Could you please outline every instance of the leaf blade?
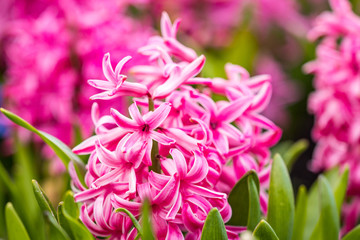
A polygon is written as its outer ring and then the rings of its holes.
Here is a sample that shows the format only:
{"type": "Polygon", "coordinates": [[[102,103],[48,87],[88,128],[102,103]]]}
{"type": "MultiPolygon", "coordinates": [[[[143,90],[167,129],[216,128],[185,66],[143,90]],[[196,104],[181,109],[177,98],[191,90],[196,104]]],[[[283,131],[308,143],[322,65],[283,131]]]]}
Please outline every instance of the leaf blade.
{"type": "Polygon", "coordinates": [[[8,237],[9,240],[30,240],[30,238],[26,230],[26,229],[11,203],[7,203],[5,210],[6,225],[7,229],[8,237]]]}
{"type": "Polygon", "coordinates": [[[259,190],[259,180],[257,176],[255,171],[250,170],[239,180],[233,188],[228,197],[228,201],[232,209],[232,216],[228,223],[229,225],[242,226],[248,226],[248,229],[253,230],[260,220],[260,213],[259,190]]]}
{"type": "Polygon", "coordinates": [[[32,184],[34,193],[37,201],[39,205],[41,210],[45,212],[49,212],[52,217],[52,218],[56,220],[56,216],[55,211],[52,205],[44,192],[41,187],[36,180],[32,180],[32,184]]]}
{"type": "Polygon", "coordinates": [[[319,176],[319,193],[320,209],[321,211],[319,220],[313,232],[310,237],[310,239],[334,240],[337,240],[339,237],[339,232],[340,224],[339,217],[334,196],[330,185],[328,181],[324,176],[319,176]]]}
{"type": "Polygon", "coordinates": [[[228,239],[224,223],[222,218],[219,212],[216,208],[212,208],[209,212],[204,224],[201,236],[201,240],[226,240],[228,239]]]}
{"type": "Polygon", "coordinates": [[[301,185],[298,191],[298,194],[296,200],[295,216],[294,221],[294,228],[292,238],[292,240],[303,240],[306,217],[307,201],[307,196],[306,187],[302,185],[301,185]]]}
{"type": "Polygon", "coordinates": [[[20,117],[13,113],[3,108],[0,108],[0,111],[10,120],[16,124],[36,134],[55,151],[56,155],[60,158],[66,167],[67,168],[70,161],[74,161],[74,165],[76,162],[76,165],[84,167],[84,165],[80,158],[69,149],[65,144],[55,137],[49,134],[42,131],[38,130],[29,123],[20,117]]]}
{"type": "Polygon", "coordinates": [[[285,164],[280,155],[276,154],[272,166],[270,180],[269,194],[268,213],[268,223],[271,225],[279,239],[286,240],[291,239],[292,235],[293,226],[295,211],[294,200],[294,196],[290,178],[287,168],[285,164]]]}
{"type": "Polygon", "coordinates": [[[272,228],[265,220],[261,220],[254,230],[253,235],[256,239],[261,240],[279,240],[275,232],[272,228]]]}
{"type": "Polygon", "coordinates": [[[360,239],[360,225],[359,225],[353,229],[348,233],[346,234],[342,240],[356,240],[360,239]]]}

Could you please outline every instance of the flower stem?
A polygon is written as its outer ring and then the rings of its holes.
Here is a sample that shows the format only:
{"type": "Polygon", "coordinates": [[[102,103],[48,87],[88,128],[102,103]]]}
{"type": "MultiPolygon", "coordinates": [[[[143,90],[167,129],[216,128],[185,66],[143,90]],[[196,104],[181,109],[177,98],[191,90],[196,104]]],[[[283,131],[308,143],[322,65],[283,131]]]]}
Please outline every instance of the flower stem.
{"type": "Polygon", "coordinates": [[[158,152],[159,152],[158,143],[156,142],[154,142],[151,153],[152,167],[151,165],[149,169],[157,173],[159,173],[161,172],[160,159],[158,152]]]}
{"type": "Polygon", "coordinates": [[[148,103],[149,111],[154,111],[154,101],[150,96],[148,99],[148,103]]]}

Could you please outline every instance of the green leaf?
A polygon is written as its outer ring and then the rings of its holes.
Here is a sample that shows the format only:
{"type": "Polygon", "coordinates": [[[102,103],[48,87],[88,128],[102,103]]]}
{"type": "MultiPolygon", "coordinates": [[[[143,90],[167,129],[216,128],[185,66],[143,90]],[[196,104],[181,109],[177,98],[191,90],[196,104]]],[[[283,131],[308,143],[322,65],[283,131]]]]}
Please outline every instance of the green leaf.
{"type": "Polygon", "coordinates": [[[7,188],[12,195],[16,194],[16,187],[14,183],[6,170],[2,163],[0,161],[0,180],[7,188]]]}
{"type": "Polygon", "coordinates": [[[52,205],[44,192],[36,180],[32,180],[33,190],[37,201],[40,208],[43,212],[49,212],[49,213],[55,221],[56,218],[55,211],[52,205]]]}
{"type": "Polygon", "coordinates": [[[229,194],[228,201],[232,209],[232,216],[228,223],[229,225],[240,226],[247,226],[249,230],[253,230],[260,220],[260,215],[259,190],[259,180],[255,171],[251,170],[244,175],[237,183],[229,194]]]}
{"type": "Polygon", "coordinates": [[[145,202],[144,200],[142,211],[142,223],[143,235],[142,240],[155,240],[155,239],[152,228],[151,221],[151,211],[150,204],[148,200],[146,200],[145,202]]]}
{"type": "Polygon", "coordinates": [[[85,170],[85,166],[81,159],[75,154],[71,150],[68,146],[55,137],[49,134],[42,131],[38,130],[26,121],[15,114],[5,109],[1,108],[0,111],[9,119],[18,125],[23,127],[28,130],[36,134],[46,143],[53,149],[56,154],[62,161],[67,168],[70,161],[73,161],[76,171],[79,176],[80,181],[86,186],[83,181],[85,170]]]}
{"type": "Polygon", "coordinates": [[[307,198],[307,196],[306,187],[302,185],[299,189],[298,192],[296,200],[295,218],[294,221],[294,228],[292,238],[292,240],[303,240],[304,231],[306,219],[307,198]]]}
{"type": "Polygon", "coordinates": [[[65,194],[64,201],[59,204],[58,214],[58,218],[60,222],[60,224],[68,233],[72,238],[73,239],[77,240],[88,239],[94,239],[93,235],[90,233],[88,229],[84,226],[82,222],[79,221],[79,210],[78,206],[75,202],[73,196],[73,192],[69,191],[65,194]]]}
{"type": "Polygon", "coordinates": [[[334,196],[330,185],[328,181],[324,176],[319,176],[319,186],[318,191],[319,189],[320,211],[320,217],[318,222],[310,238],[312,240],[337,240],[339,237],[339,217],[334,196]]]}
{"type": "Polygon", "coordinates": [[[299,140],[290,146],[283,156],[284,157],[284,161],[286,165],[289,170],[292,169],[293,164],[294,164],[300,155],[307,149],[309,144],[307,140],[303,139],[299,140]]]}
{"type": "Polygon", "coordinates": [[[14,172],[13,176],[17,191],[12,196],[14,205],[18,211],[22,219],[24,224],[28,230],[29,235],[31,239],[44,240],[45,238],[45,229],[44,220],[33,191],[32,186],[31,180],[36,177],[34,166],[36,165],[32,156],[32,154],[29,148],[18,141],[15,136],[15,144],[16,150],[14,156],[14,166],[13,168],[14,172]]]}
{"type": "Polygon", "coordinates": [[[66,232],[64,230],[58,223],[54,217],[52,216],[50,212],[46,211],[45,210],[44,215],[50,226],[49,231],[47,238],[47,239],[54,240],[70,240],[70,238],[66,232]]]}
{"type": "Polygon", "coordinates": [[[75,219],[78,219],[80,214],[79,208],[77,204],[74,199],[73,193],[70,190],[66,192],[64,199],[64,209],[68,214],[71,217],[75,219]]]}
{"type": "Polygon", "coordinates": [[[142,229],[139,223],[131,212],[124,208],[119,208],[114,211],[118,212],[122,212],[128,215],[134,225],[134,226],[137,230],[140,235],[142,235],[142,229]]]}
{"type": "Polygon", "coordinates": [[[226,240],[228,239],[224,223],[222,218],[219,212],[216,208],[214,208],[210,210],[206,219],[204,225],[201,236],[201,240],[226,240]]]}
{"type": "Polygon", "coordinates": [[[253,235],[256,239],[261,240],[279,240],[275,232],[272,228],[265,220],[261,220],[254,230],[253,235]]]}
{"type": "MultiPolygon", "coordinates": [[[[1,238],[5,239],[6,233],[6,228],[5,213],[4,209],[0,209],[0,226],[4,226],[2,227],[0,227],[0,240],[1,238]]],[[[3,184],[0,180],[0,206],[5,206],[6,204],[6,190],[3,186],[3,184]]]]}
{"type": "Polygon", "coordinates": [[[353,229],[342,238],[342,240],[359,240],[360,238],[360,225],[359,225],[353,229]]]}
{"type": "MultiPolygon", "coordinates": [[[[313,214],[320,212],[320,207],[318,183],[320,181],[316,181],[310,189],[308,196],[307,212],[306,217],[304,233],[304,239],[309,239],[315,228],[319,220],[320,214],[313,214]]],[[[344,189],[345,179],[349,177],[346,169],[344,170],[342,175],[340,177],[340,171],[338,167],[336,167],[324,173],[324,177],[328,180],[332,188],[334,195],[336,195],[335,200],[338,207],[342,204],[339,203],[342,202],[342,196],[341,192],[345,190],[344,189]]]]}
{"type": "Polygon", "coordinates": [[[344,201],[347,189],[349,174],[349,169],[350,168],[346,167],[335,185],[335,186],[333,189],[333,191],[337,208],[339,216],[340,216],[341,209],[343,202],[344,201]]]}
{"type": "Polygon", "coordinates": [[[280,156],[281,155],[276,154],[274,158],[271,171],[269,192],[268,215],[268,222],[272,227],[276,233],[279,239],[284,240],[291,239],[292,235],[293,228],[295,207],[294,206],[294,196],[290,178],[285,164],[280,156]]]}
{"type": "Polygon", "coordinates": [[[60,225],[65,231],[69,236],[72,239],[74,239],[74,237],[71,230],[70,226],[66,217],[64,216],[63,211],[63,206],[64,202],[60,202],[57,209],[57,216],[58,222],[60,225]]]}
{"type": "Polygon", "coordinates": [[[30,240],[29,236],[22,222],[11,203],[7,203],[7,204],[5,208],[5,214],[6,222],[8,237],[9,240],[30,240]]]}

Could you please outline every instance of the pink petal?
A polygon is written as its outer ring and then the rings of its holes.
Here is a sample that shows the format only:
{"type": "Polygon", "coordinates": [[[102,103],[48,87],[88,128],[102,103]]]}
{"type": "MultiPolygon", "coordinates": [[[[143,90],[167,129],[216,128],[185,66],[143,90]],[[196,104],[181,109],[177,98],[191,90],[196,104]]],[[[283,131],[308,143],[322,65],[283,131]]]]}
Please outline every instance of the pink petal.
{"type": "Polygon", "coordinates": [[[271,83],[267,83],[263,85],[263,86],[255,96],[255,97],[251,106],[251,110],[257,110],[255,111],[260,112],[262,111],[266,108],[270,101],[272,93],[272,87],[271,83]]]}
{"type": "Polygon", "coordinates": [[[82,155],[90,154],[94,149],[95,151],[95,143],[98,139],[98,136],[95,135],[87,139],[72,149],[72,150],[75,154],[82,155]]]}
{"type": "Polygon", "coordinates": [[[165,39],[164,43],[170,50],[173,55],[185,61],[190,62],[197,58],[197,55],[195,51],[191,48],[185,46],[178,41],[174,38],[169,38],[165,39]]]}
{"type": "Polygon", "coordinates": [[[225,69],[227,76],[231,81],[238,82],[242,80],[243,81],[249,78],[250,76],[247,70],[240,66],[228,63],[225,65],[225,69]]]}
{"type": "Polygon", "coordinates": [[[152,171],[149,174],[148,179],[149,183],[156,189],[159,190],[163,189],[164,186],[168,183],[171,178],[171,176],[168,176],[161,174],[156,173],[152,171]]]}
{"type": "Polygon", "coordinates": [[[144,125],[144,121],[140,112],[136,104],[137,103],[134,103],[130,105],[129,110],[130,115],[133,120],[135,120],[136,124],[140,126],[143,125],[144,125]]]}
{"type": "Polygon", "coordinates": [[[187,185],[186,188],[187,191],[193,194],[203,196],[209,198],[213,198],[226,199],[226,196],[228,196],[224,193],[214,191],[207,188],[195,185],[187,185]]]}
{"type": "Polygon", "coordinates": [[[151,131],[150,133],[150,137],[159,143],[165,145],[170,145],[175,143],[175,140],[171,138],[170,138],[163,134],[155,131],[151,131]]]}
{"type": "Polygon", "coordinates": [[[102,64],[103,72],[104,75],[107,80],[116,84],[115,78],[116,80],[115,74],[111,65],[110,58],[110,53],[106,53],[103,58],[102,64]]]}
{"type": "Polygon", "coordinates": [[[131,56],[127,56],[125,57],[120,61],[119,62],[116,67],[115,70],[115,75],[117,79],[118,77],[119,76],[124,65],[126,63],[132,58],[131,56]]]}
{"type": "Polygon", "coordinates": [[[217,131],[212,131],[213,135],[213,143],[218,151],[222,154],[227,154],[229,151],[229,145],[227,137],[217,131]]]}
{"type": "Polygon", "coordinates": [[[234,121],[238,118],[250,107],[252,98],[247,96],[246,96],[229,103],[226,107],[221,108],[217,117],[220,120],[224,122],[228,122],[230,123],[234,121]]]}
{"type": "Polygon", "coordinates": [[[95,180],[91,185],[92,188],[98,188],[102,186],[104,186],[108,184],[118,180],[121,176],[123,173],[124,175],[124,169],[122,168],[117,168],[103,175],[95,180]]]}
{"type": "Polygon", "coordinates": [[[165,240],[184,240],[184,237],[178,225],[170,222],[168,225],[168,229],[167,234],[165,240]]]}
{"type": "Polygon", "coordinates": [[[103,146],[101,144],[99,141],[96,141],[95,143],[97,155],[100,161],[106,165],[110,167],[119,167],[119,164],[122,163],[118,160],[117,159],[115,153],[110,151],[103,146]]]}
{"type": "Polygon", "coordinates": [[[186,176],[186,179],[188,182],[197,183],[203,180],[206,176],[208,172],[208,163],[206,159],[202,153],[200,151],[196,150],[194,152],[194,158],[193,164],[186,176]]]}
{"type": "Polygon", "coordinates": [[[87,207],[85,203],[81,208],[81,217],[80,215],[81,220],[89,230],[91,233],[97,236],[107,237],[109,235],[108,231],[105,230],[93,222],[88,213],[87,207]]]}
{"type": "Polygon", "coordinates": [[[179,181],[173,177],[171,177],[167,184],[164,187],[154,198],[153,201],[154,204],[160,204],[164,205],[168,204],[172,201],[174,200],[174,195],[175,197],[179,190],[179,181]]]}
{"type": "Polygon", "coordinates": [[[179,150],[175,149],[171,149],[170,152],[171,156],[172,156],[176,166],[177,171],[179,175],[180,179],[184,179],[186,175],[187,171],[187,164],[185,159],[183,155],[179,150]]]}
{"type": "Polygon", "coordinates": [[[112,203],[115,209],[116,208],[124,208],[128,210],[136,216],[140,214],[141,206],[142,208],[142,203],[133,201],[130,201],[126,200],[115,194],[113,194],[112,197],[113,200],[112,203]]]}
{"type": "Polygon", "coordinates": [[[166,216],[166,220],[171,220],[175,219],[175,217],[179,211],[181,206],[182,206],[182,197],[180,193],[178,192],[177,191],[177,196],[174,198],[176,199],[173,205],[168,212],[168,214],[166,216]]]}
{"type": "Polygon", "coordinates": [[[127,96],[138,97],[142,97],[148,95],[148,89],[145,85],[138,83],[129,82],[125,81],[117,91],[116,94],[119,96],[127,96]]]}
{"type": "Polygon", "coordinates": [[[121,149],[124,152],[126,152],[134,146],[138,141],[142,141],[143,142],[144,140],[142,136],[143,135],[138,132],[133,132],[135,133],[130,134],[130,138],[129,136],[126,142],[124,142],[124,144],[121,149]]]}
{"type": "Polygon", "coordinates": [[[163,37],[167,38],[167,37],[171,38],[172,37],[176,37],[172,35],[172,28],[171,21],[169,16],[166,12],[162,12],[162,15],[160,23],[161,32],[163,37]]]}
{"type": "Polygon", "coordinates": [[[221,124],[218,129],[218,131],[227,136],[231,138],[236,141],[241,142],[244,140],[244,135],[240,130],[229,123],[221,123],[221,124]]]}
{"type": "Polygon", "coordinates": [[[104,197],[100,195],[100,196],[97,197],[94,203],[94,218],[97,224],[104,229],[108,229],[109,227],[105,219],[104,212],[106,212],[102,210],[104,210],[104,197]]]}
{"type": "Polygon", "coordinates": [[[134,121],[126,117],[120,113],[116,110],[112,108],[110,110],[111,115],[114,119],[117,125],[122,128],[127,129],[135,130],[139,128],[139,125],[134,121]]]}
{"type": "Polygon", "coordinates": [[[205,63],[205,57],[206,56],[202,55],[200,56],[189,64],[182,70],[182,74],[181,74],[183,79],[182,82],[194,77],[200,73],[205,63]]]}
{"type": "Polygon", "coordinates": [[[117,86],[112,82],[101,80],[88,80],[88,84],[91,85],[91,86],[101,90],[111,90],[115,88],[117,86]]]}
{"type": "Polygon", "coordinates": [[[145,122],[149,125],[150,129],[154,129],[160,126],[162,122],[166,119],[170,112],[171,108],[171,104],[167,102],[166,102],[162,104],[157,108],[156,108],[154,112],[150,112],[150,113],[146,115],[145,122]]]}
{"type": "Polygon", "coordinates": [[[176,166],[175,161],[171,159],[166,158],[161,160],[161,168],[164,174],[171,176],[175,175],[177,173],[177,169],[176,166]]]}

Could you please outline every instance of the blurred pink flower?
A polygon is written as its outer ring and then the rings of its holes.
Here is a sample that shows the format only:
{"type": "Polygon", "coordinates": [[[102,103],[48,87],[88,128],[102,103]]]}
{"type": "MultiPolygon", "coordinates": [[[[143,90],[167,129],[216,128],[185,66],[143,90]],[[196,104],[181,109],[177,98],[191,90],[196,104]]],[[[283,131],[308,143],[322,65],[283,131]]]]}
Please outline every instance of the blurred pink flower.
{"type": "MultiPolygon", "coordinates": [[[[352,12],[350,3],[346,0],[330,0],[330,4],[332,8],[333,12],[325,12],[315,21],[315,25],[308,35],[312,40],[322,37],[316,51],[317,57],[314,61],[307,63],[304,67],[305,71],[315,75],[314,83],[315,91],[311,95],[308,103],[309,111],[315,115],[315,125],[313,129],[313,139],[318,142],[314,154],[311,166],[314,171],[317,171],[338,166],[342,169],[346,166],[349,166],[350,172],[349,187],[347,192],[349,196],[354,196],[353,206],[358,202],[360,185],[360,180],[359,176],[360,168],[359,160],[360,154],[360,129],[359,125],[360,121],[360,86],[359,82],[360,76],[360,58],[359,54],[360,44],[360,18],[352,12]]],[[[345,224],[343,233],[354,227],[355,221],[349,219],[354,217],[358,218],[359,214],[351,213],[348,211],[344,211],[345,217],[345,224]]]]}
{"type": "MultiPolygon", "coordinates": [[[[92,133],[92,123],[89,115],[91,104],[88,99],[99,92],[87,84],[87,79],[101,77],[101,60],[108,51],[113,52],[113,57],[119,59],[130,54],[137,63],[146,58],[137,53],[137,49],[144,44],[152,30],[150,23],[145,24],[128,16],[125,11],[129,2],[104,1],[100,3],[96,1],[67,1],[36,1],[32,4],[22,1],[10,3],[8,21],[4,32],[5,36],[6,61],[7,69],[4,89],[5,107],[20,115],[38,128],[48,132],[69,145],[75,145],[75,127],[79,128],[82,135],[86,137],[92,133]]],[[[111,105],[116,107],[123,112],[127,107],[126,101],[119,99],[111,105]]],[[[111,103],[99,101],[99,108],[103,111],[108,111],[111,103]]],[[[55,172],[61,172],[63,168],[59,162],[52,167],[55,172]]],[[[54,158],[50,150],[44,150],[45,156],[49,158],[54,158]]],[[[29,140],[26,132],[22,131],[20,135],[23,140],[29,140]]],[[[105,63],[110,67],[110,57],[105,63]]]]}
{"type": "Polygon", "coordinates": [[[295,0],[284,0],[278,1],[276,5],[272,0],[243,0],[248,4],[253,7],[256,21],[256,28],[261,34],[270,28],[270,24],[274,24],[281,27],[291,33],[297,36],[303,36],[309,28],[309,23],[307,19],[301,14],[299,10],[299,6],[295,0]]]}

